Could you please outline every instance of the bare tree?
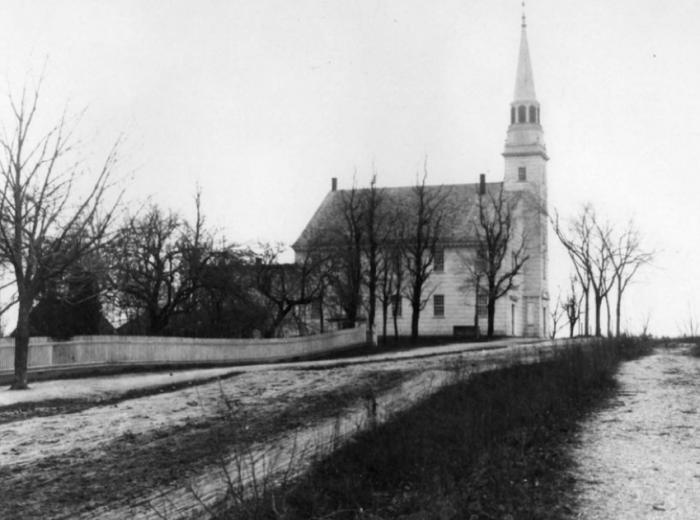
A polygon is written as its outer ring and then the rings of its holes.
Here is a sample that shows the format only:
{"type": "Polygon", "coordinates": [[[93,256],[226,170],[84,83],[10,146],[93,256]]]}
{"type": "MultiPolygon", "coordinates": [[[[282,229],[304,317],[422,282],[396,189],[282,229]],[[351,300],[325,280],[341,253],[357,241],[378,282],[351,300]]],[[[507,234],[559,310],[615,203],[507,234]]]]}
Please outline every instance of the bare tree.
{"type": "Polygon", "coordinates": [[[615,325],[615,336],[620,337],[620,328],[622,297],[629,284],[642,266],[650,263],[653,259],[654,252],[642,250],[640,233],[631,221],[615,241],[611,237],[605,243],[614,274],[616,288],[615,325]]]}
{"type": "Polygon", "coordinates": [[[481,294],[485,295],[486,291],[482,287],[482,281],[485,269],[475,251],[471,251],[467,250],[459,253],[460,260],[467,274],[463,282],[459,287],[460,291],[467,295],[473,295],[474,309],[473,320],[474,338],[479,339],[481,333],[479,325],[480,316],[484,314],[479,310],[482,306],[481,301],[481,294]]]}
{"type": "MultiPolygon", "coordinates": [[[[602,336],[601,317],[601,308],[604,300],[607,302],[608,295],[613,286],[615,280],[615,276],[613,268],[612,258],[607,246],[611,238],[612,232],[612,228],[609,223],[600,223],[595,213],[591,209],[591,214],[594,225],[593,245],[589,262],[590,270],[590,278],[593,291],[595,311],[596,326],[595,335],[602,336]]],[[[607,322],[608,330],[610,332],[609,304],[608,307],[608,318],[607,322]]]]}
{"type": "Polygon", "coordinates": [[[405,253],[404,249],[405,243],[400,243],[394,250],[390,258],[391,266],[394,278],[394,295],[392,299],[392,316],[394,336],[394,340],[397,344],[399,340],[398,318],[402,315],[402,302],[406,281],[404,263],[405,253]]]}
{"type": "Polygon", "coordinates": [[[382,308],[382,332],[383,342],[387,343],[389,313],[391,312],[395,340],[398,340],[398,318],[401,310],[400,308],[402,293],[404,289],[404,272],[403,263],[405,240],[405,225],[399,211],[395,209],[392,215],[392,226],[385,222],[384,227],[383,239],[380,245],[378,290],[378,295],[382,308]]]}
{"type": "Polygon", "coordinates": [[[550,318],[552,325],[550,332],[550,339],[555,339],[557,332],[561,329],[562,325],[561,321],[566,315],[566,302],[562,302],[559,294],[555,303],[550,309],[549,312],[550,318]]]}
{"type": "Polygon", "coordinates": [[[475,265],[481,266],[486,284],[487,302],[487,337],[491,338],[494,332],[495,302],[514,288],[516,278],[529,258],[527,251],[527,240],[524,229],[516,230],[514,214],[520,199],[517,194],[507,195],[501,185],[495,194],[488,190],[478,196],[478,219],[474,226],[477,245],[475,253],[476,257],[475,265]],[[507,261],[510,253],[510,262],[507,261]]]}
{"type": "Polygon", "coordinates": [[[266,243],[256,265],[256,288],[266,299],[270,304],[272,310],[270,324],[264,332],[265,337],[273,337],[279,335],[280,329],[284,321],[296,308],[314,303],[318,300],[324,288],[327,259],[319,253],[307,253],[300,262],[285,264],[278,261],[279,255],[283,249],[282,245],[272,246],[266,243]]]}
{"type": "Polygon", "coordinates": [[[377,295],[377,290],[379,282],[379,274],[381,259],[381,244],[385,242],[387,233],[386,214],[383,210],[383,204],[384,200],[383,191],[377,187],[377,176],[374,172],[368,189],[362,191],[363,207],[362,214],[365,228],[364,253],[366,260],[366,282],[368,290],[368,330],[370,337],[374,338],[377,295]]]}
{"type": "Polygon", "coordinates": [[[592,272],[591,257],[591,245],[594,227],[594,220],[592,216],[592,209],[591,205],[585,205],[577,218],[569,222],[568,229],[564,229],[560,223],[558,213],[554,214],[551,223],[555,233],[566,250],[573,264],[575,273],[582,290],[582,298],[584,306],[584,335],[589,336],[590,327],[589,318],[590,314],[589,309],[590,302],[589,297],[591,285],[592,272]]]}
{"type": "Polygon", "coordinates": [[[682,328],[681,332],[684,337],[695,338],[700,336],[700,324],[696,318],[692,308],[690,304],[688,304],[688,313],[687,320],[685,324],[682,328]]]}
{"type": "Polygon", "coordinates": [[[378,277],[377,292],[377,297],[381,305],[382,319],[381,327],[382,343],[386,344],[387,340],[388,320],[388,315],[391,304],[392,297],[394,293],[394,285],[395,281],[391,267],[390,258],[390,250],[385,244],[380,250],[380,254],[377,273],[378,277]]]}
{"type": "Polygon", "coordinates": [[[649,337],[649,329],[651,318],[651,313],[652,312],[648,311],[644,314],[642,324],[642,331],[641,335],[644,339],[645,338],[649,337]]]}
{"type": "Polygon", "coordinates": [[[61,277],[68,269],[82,258],[99,247],[106,235],[119,200],[102,209],[112,171],[117,159],[116,144],[85,191],[76,195],[74,188],[79,182],[82,166],[72,161],[74,124],[65,114],[45,133],[35,129],[38,113],[41,85],[40,80],[36,88],[29,90],[25,86],[18,101],[10,95],[9,102],[11,112],[10,125],[0,136],[0,173],[3,183],[0,205],[0,260],[9,266],[16,293],[5,309],[17,303],[18,311],[15,338],[15,359],[13,389],[27,389],[27,375],[30,313],[38,291],[52,280],[61,277]]]}
{"type": "Polygon", "coordinates": [[[555,232],[569,254],[580,282],[584,295],[586,330],[588,335],[588,291],[592,288],[593,294],[595,317],[595,336],[601,336],[601,308],[603,302],[612,288],[615,278],[612,263],[607,244],[610,240],[612,229],[608,223],[601,223],[597,217],[592,205],[586,204],[578,217],[570,222],[568,231],[563,229],[560,225],[557,217],[552,221],[555,232]]]}
{"type": "Polygon", "coordinates": [[[222,238],[212,253],[213,257],[202,270],[198,289],[192,298],[193,302],[187,313],[178,315],[172,324],[178,335],[198,337],[253,337],[256,333],[265,329],[269,319],[269,308],[265,306],[255,288],[256,280],[254,267],[256,255],[249,248],[240,248],[225,242],[222,238]]]}
{"type": "Polygon", "coordinates": [[[557,218],[552,221],[555,232],[571,258],[583,292],[583,297],[586,307],[586,333],[588,333],[588,290],[592,288],[595,314],[595,334],[601,336],[601,312],[602,302],[606,304],[608,334],[612,336],[612,323],[609,298],[611,290],[616,286],[615,322],[615,335],[620,336],[620,327],[622,296],[639,269],[653,259],[653,253],[642,249],[639,233],[631,222],[616,238],[615,229],[607,222],[601,222],[591,205],[586,205],[577,218],[570,223],[568,231],[562,229],[557,218]]]}
{"type": "Polygon", "coordinates": [[[579,275],[570,277],[570,286],[569,291],[562,305],[566,315],[569,325],[569,337],[573,338],[576,323],[580,320],[582,299],[583,299],[583,292],[579,295],[576,290],[576,283],[579,275]]]}
{"type": "Polygon", "coordinates": [[[346,326],[354,326],[358,320],[362,304],[362,289],[365,279],[365,271],[363,267],[363,252],[366,246],[364,204],[363,196],[353,181],[353,188],[339,192],[341,215],[335,231],[335,236],[331,244],[334,268],[330,274],[329,279],[338,302],[343,311],[346,326]]]}
{"type": "MultiPolygon", "coordinates": [[[[204,228],[204,218],[201,212],[201,198],[198,191],[195,197],[196,219],[193,224],[186,222],[173,211],[166,211],[152,203],[143,214],[130,216],[120,229],[114,242],[115,263],[113,280],[118,308],[137,313],[133,317],[139,324],[145,320],[144,327],[146,333],[154,335],[163,334],[174,316],[187,312],[194,305],[193,297],[201,286],[203,272],[213,255],[212,237],[207,234],[204,228]]],[[[140,326],[135,329],[142,333],[140,326]]]]}
{"type": "Polygon", "coordinates": [[[445,202],[449,191],[442,187],[430,187],[426,186],[427,174],[427,165],[424,165],[424,173],[421,181],[416,183],[412,190],[412,197],[409,204],[405,209],[406,231],[403,260],[406,276],[405,293],[411,305],[411,335],[412,341],[417,341],[419,330],[419,318],[422,310],[430,297],[431,293],[427,294],[425,290],[426,283],[432,273],[436,249],[440,241],[446,216],[445,202]]]}

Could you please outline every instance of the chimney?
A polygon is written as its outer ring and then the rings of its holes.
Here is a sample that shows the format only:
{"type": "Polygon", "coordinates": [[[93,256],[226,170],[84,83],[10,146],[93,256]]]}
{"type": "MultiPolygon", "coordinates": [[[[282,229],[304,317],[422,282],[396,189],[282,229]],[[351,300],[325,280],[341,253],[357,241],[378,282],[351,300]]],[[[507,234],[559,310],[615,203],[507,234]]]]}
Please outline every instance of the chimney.
{"type": "Polygon", "coordinates": [[[486,190],[485,183],[485,174],[481,173],[479,179],[479,195],[485,195],[486,190]]]}
{"type": "Polygon", "coordinates": [[[331,191],[335,192],[336,190],[337,192],[337,179],[338,178],[334,177],[331,180],[331,191]]]}

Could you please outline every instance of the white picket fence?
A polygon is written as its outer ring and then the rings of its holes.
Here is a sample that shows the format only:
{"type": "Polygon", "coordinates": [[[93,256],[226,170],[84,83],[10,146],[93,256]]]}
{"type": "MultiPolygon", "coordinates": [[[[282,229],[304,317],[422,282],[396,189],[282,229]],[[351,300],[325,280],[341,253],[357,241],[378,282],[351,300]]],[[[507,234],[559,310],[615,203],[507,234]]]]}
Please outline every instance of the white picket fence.
{"type": "MultiPolygon", "coordinates": [[[[269,339],[212,339],[169,337],[131,336],[78,336],[66,341],[58,341],[43,337],[30,339],[28,364],[30,370],[56,369],[97,365],[116,365],[121,364],[146,365],[219,364],[241,364],[290,360],[296,358],[311,358],[365,343],[367,334],[365,326],[356,328],[310,336],[269,339]]],[[[14,364],[14,338],[0,338],[0,374],[13,372],[14,364]]]]}

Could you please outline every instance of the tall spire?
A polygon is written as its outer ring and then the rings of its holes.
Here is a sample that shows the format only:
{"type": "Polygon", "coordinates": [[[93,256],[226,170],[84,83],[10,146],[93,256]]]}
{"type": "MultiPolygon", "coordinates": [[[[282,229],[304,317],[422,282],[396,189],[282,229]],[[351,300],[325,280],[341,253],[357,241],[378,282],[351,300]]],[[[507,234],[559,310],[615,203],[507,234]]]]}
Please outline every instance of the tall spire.
{"type": "Polygon", "coordinates": [[[528,44],[527,37],[526,26],[525,5],[523,0],[522,6],[523,8],[521,28],[521,38],[514,96],[514,102],[525,101],[536,101],[534,82],[528,44]]]}
{"type": "MultiPolygon", "coordinates": [[[[521,27],[521,37],[513,101],[510,104],[510,119],[505,146],[504,155],[507,159],[510,157],[519,161],[524,157],[539,156],[546,161],[548,159],[544,142],[544,137],[540,119],[540,105],[536,97],[526,29],[527,27],[524,0],[521,27]]],[[[522,186],[517,182],[518,177],[511,168],[506,175],[506,180],[515,182],[514,186],[522,186]]],[[[518,168],[527,166],[521,163],[518,168]]]]}

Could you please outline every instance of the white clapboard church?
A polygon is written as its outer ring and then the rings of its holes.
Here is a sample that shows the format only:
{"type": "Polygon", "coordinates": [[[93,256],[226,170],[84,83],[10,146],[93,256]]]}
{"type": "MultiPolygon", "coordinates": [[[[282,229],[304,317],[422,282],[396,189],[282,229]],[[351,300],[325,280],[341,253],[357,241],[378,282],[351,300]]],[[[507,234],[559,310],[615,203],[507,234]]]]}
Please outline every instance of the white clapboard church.
{"type": "MultiPolygon", "coordinates": [[[[428,189],[447,193],[446,203],[450,213],[450,226],[441,236],[432,273],[427,283],[426,293],[430,296],[420,317],[419,330],[421,335],[453,335],[473,327],[476,314],[482,331],[486,328],[486,307],[482,297],[478,298],[474,287],[467,283],[469,270],[465,261],[474,245],[473,236],[480,189],[503,190],[507,196],[536,201],[540,209],[547,205],[546,174],[547,154],[541,122],[540,105],[536,97],[525,22],[523,15],[514,95],[509,112],[509,122],[503,155],[505,164],[503,181],[482,185],[475,183],[428,187],[428,189]]],[[[548,261],[547,222],[544,213],[525,205],[518,205],[516,226],[526,234],[528,258],[511,291],[497,301],[494,327],[497,335],[541,337],[548,335],[548,302],[547,279],[548,261]]],[[[314,243],[314,235],[331,222],[340,218],[343,193],[333,178],[331,189],[293,247],[298,261],[305,257],[314,243]]],[[[411,196],[414,186],[381,189],[387,204],[405,205],[411,196]]],[[[404,299],[397,314],[400,333],[409,335],[411,326],[411,312],[408,300],[404,299]]],[[[381,310],[378,304],[376,323],[381,323],[381,310]]]]}

